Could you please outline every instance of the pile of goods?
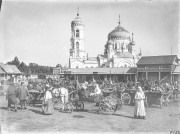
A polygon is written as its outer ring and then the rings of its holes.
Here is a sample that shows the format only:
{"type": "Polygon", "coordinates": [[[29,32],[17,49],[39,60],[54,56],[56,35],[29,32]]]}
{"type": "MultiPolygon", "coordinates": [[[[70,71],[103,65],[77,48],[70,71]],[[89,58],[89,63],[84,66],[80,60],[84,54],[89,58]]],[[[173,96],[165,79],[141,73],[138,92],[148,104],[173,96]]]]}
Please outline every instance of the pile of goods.
{"type": "Polygon", "coordinates": [[[100,103],[99,106],[100,109],[102,113],[107,114],[112,114],[113,113],[117,110],[118,102],[116,99],[111,96],[109,96],[104,98],[103,98],[100,103]]]}
{"type": "Polygon", "coordinates": [[[102,92],[105,93],[111,93],[115,91],[115,88],[113,88],[109,87],[111,88],[106,88],[102,89],[102,92]]]}

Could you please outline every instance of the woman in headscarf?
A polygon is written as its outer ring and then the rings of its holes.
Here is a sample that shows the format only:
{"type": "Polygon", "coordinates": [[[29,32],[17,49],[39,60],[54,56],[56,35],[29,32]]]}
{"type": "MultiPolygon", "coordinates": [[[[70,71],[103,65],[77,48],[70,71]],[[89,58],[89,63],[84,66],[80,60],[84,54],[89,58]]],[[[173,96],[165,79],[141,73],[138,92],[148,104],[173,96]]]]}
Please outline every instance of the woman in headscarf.
{"type": "Polygon", "coordinates": [[[53,104],[53,100],[51,99],[53,99],[51,91],[50,93],[51,88],[47,83],[46,87],[46,91],[44,95],[44,98],[42,106],[42,110],[44,114],[52,114],[54,110],[53,104]]]}
{"type": "Polygon", "coordinates": [[[134,114],[134,118],[141,119],[145,119],[146,114],[145,111],[144,102],[145,96],[143,91],[142,90],[141,86],[138,86],[137,89],[137,91],[135,95],[135,107],[134,114]]]}

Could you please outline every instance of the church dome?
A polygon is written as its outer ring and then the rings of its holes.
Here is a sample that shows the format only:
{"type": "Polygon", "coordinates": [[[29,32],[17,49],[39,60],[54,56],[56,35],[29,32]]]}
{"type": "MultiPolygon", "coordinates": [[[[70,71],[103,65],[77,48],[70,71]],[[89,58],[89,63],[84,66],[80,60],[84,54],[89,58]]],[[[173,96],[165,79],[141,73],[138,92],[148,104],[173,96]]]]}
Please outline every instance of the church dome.
{"type": "Polygon", "coordinates": [[[79,16],[79,14],[77,14],[77,16],[71,23],[71,27],[76,26],[84,26],[84,24],[82,20],[79,16]]]}
{"type": "Polygon", "coordinates": [[[130,42],[131,45],[135,45],[135,42],[133,41],[130,42]]]}
{"type": "Polygon", "coordinates": [[[129,32],[123,27],[119,24],[117,27],[108,34],[108,40],[113,39],[130,39],[129,32]]]}

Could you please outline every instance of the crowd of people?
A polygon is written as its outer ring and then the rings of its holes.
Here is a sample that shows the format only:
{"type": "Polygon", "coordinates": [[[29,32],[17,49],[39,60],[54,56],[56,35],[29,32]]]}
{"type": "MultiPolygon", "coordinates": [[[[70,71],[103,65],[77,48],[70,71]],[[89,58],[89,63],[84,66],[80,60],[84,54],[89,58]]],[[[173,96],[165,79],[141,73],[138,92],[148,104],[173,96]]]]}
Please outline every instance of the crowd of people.
{"type": "MultiPolygon", "coordinates": [[[[125,83],[124,84],[126,88],[130,88],[136,91],[134,99],[135,99],[135,101],[134,118],[141,119],[145,119],[146,114],[145,110],[144,103],[145,96],[144,91],[149,90],[149,85],[151,90],[156,90],[163,91],[160,85],[161,84],[156,84],[152,85],[147,81],[141,81],[137,83],[135,87],[135,83],[131,82],[125,83]],[[151,87],[155,87],[154,89],[151,87]]],[[[29,91],[27,87],[28,86],[26,81],[20,81],[18,85],[12,82],[9,83],[9,88],[7,89],[6,98],[8,102],[7,110],[9,110],[12,108],[11,105],[12,103],[14,106],[14,110],[16,113],[18,104],[20,104],[21,108],[21,110],[27,110],[26,103],[27,100],[30,95],[29,91]]],[[[56,88],[56,90],[51,90],[54,89],[52,81],[47,80],[46,82],[43,90],[44,94],[42,105],[42,112],[45,114],[52,114],[54,110],[53,94],[57,94],[55,93],[57,92],[61,94],[61,100],[63,104],[67,103],[69,99],[69,93],[68,89],[64,88],[62,84],[59,88],[56,88]]],[[[82,90],[88,90],[88,86],[94,86],[94,90],[90,93],[90,96],[102,95],[102,88],[99,86],[106,85],[111,85],[115,84],[110,78],[109,80],[105,79],[100,83],[99,83],[94,79],[88,82],[86,81],[80,84],[76,80],[74,84],[76,90],[78,88],[82,90]]],[[[165,83],[166,87],[170,87],[172,86],[168,84],[170,83],[165,83]]],[[[174,84],[175,89],[178,85],[176,81],[174,84]]],[[[37,84],[37,88],[39,86],[40,88],[40,84],[37,84]]],[[[62,109],[63,111],[64,109],[64,104],[62,109]]]]}
{"type": "Polygon", "coordinates": [[[25,82],[23,81],[20,82],[20,84],[16,85],[11,81],[9,82],[9,86],[7,90],[6,96],[6,100],[8,100],[8,105],[7,110],[10,110],[11,106],[11,104],[14,104],[14,111],[17,111],[17,106],[20,102],[21,108],[21,110],[26,110],[26,101],[29,95],[29,93],[25,82]]]}

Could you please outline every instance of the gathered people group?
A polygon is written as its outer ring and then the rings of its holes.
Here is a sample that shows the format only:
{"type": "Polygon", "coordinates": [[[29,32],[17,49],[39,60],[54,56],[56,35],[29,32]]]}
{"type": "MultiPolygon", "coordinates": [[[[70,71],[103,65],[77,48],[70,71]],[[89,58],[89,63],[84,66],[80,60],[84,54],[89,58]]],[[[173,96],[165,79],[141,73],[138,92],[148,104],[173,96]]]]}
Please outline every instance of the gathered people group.
{"type": "Polygon", "coordinates": [[[9,83],[9,87],[8,87],[6,95],[6,99],[8,102],[7,110],[10,110],[11,108],[12,103],[14,106],[14,111],[17,111],[17,105],[20,104],[21,108],[21,110],[25,110],[27,109],[26,106],[26,101],[29,95],[29,93],[25,82],[24,81],[20,82],[20,84],[19,85],[15,85],[11,80],[9,83]]]}
{"type": "MultiPolygon", "coordinates": [[[[7,90],[6,99],[8,101],[7,110],[13,109],[15,111],[19,110],[18,109],[19,104],[20,106],[20,110],[26,110],[27,108],[26,103],[30,95],[29,91],[27,87],[27,82],[23,81],[22,81],[18,84],[16,84],[12,82],[9,83],[9,86],[7,90]],[[14,107],[11,106],[14,105],[14,107]]],[[[54,98],[60,97],[62,104],[64,104],[66,104],[69,100],[71,98],[70,91],[62,86],[58,88],[53,87],[53,86],[52,82],[47,81],[44,88],[43,89],[43,95],[44,93],[42,104],[42,113],[48,115],[53,113],[54,111],[54,98]]],[[[129,87],[135,91],[134,101],[135,103],[134,114],[134,118],[139,119],[145,119],[146,115],[144,103],[145,97],[145,92],[144,94],[145,89],[146,83],[144,84],[145,86],[142,85],[142,83],[138,83],[129,85],[126,83],[123,84],[126,90],[129,87]],[[143,86],[143,91],[142,89],[143,86]]],[[[77,81],[75,87],[85,91],[89,90],[88,86],[92,86],[95,88],[90,92],[89,96],[94,96],[103,95],[103,89],[102,85],[111,85],[116,84],[110,78],[109,80],[105,79],[103,80],[101,84],[96,80],[92,79],[90,82],[84,81],[84,83],[79,84],[77,81]]],[[[62,110],[62,112],[65,108],[64,105],[63,105],[62,110]]],[[[157,90],[159,86],[156,85],[157,90]]],[[[122,87],[122,85],[116,85],[122,87]]]]}
{"type": "MultiPolygon", "coordinates": [[[[12,108],[11,106],[13,103],[14,107],[14,111],[16,112],[18,110],[17,107],[19,104],[21,110],[25,110],[27,109],[26,104],[26,102],[30,94],[27,87],[27,83],[23,81],[21,81],[20,84],[16,85],[12,82],[9,83],[9,87],[7,90],[6,98],[8,102],[7,110],[13,109],[12,108]]],[[[44,95],[42,103],[42,113],[48,115],[53,113],[54,112],[54,108],[53,97],[57,97],[56,96],[56,94],[60,95],[61,100],[63,104],[67,103],[69,99],[68,96],[68,91],[67,89],[62,87],[57,89],[53,90],[52,91],[53,87],[51,84],[52,83],[47,82],[44,91],[44,95]],[[53,96],[54,94],[55,96],[53,96]]],[[[137,87],[137,91],[135,95],[135,103],[134,118],[141,119],[145,119],[146,114],[145,111],[144,102],[145,96],[141,86],[138,85],[137,87]]],[[[102,91],[98,84],[94,79],[91,84],[93,84],[95,88],[93,92],[90,93],[90,96],[98,95],[102,95],[102,91]]],[[[85,84],[86,86],[82,87],[85,88],[84,91],[87,87],[87,83],[86,81],[85,84]]],[[[62,109],[63,111],[64,109],[64,104],[62,109]]]]}

